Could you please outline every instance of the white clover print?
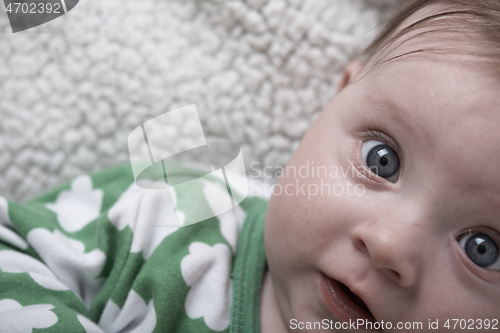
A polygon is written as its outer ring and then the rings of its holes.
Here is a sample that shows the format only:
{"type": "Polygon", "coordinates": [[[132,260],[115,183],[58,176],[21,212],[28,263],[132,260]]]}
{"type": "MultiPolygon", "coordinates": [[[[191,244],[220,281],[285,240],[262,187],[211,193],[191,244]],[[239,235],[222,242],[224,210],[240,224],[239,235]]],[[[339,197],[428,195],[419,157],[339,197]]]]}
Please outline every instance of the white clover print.
{"type": "Polygon", "coordinates": [[[125,302],[121,310],[112,300],[108,300],[99,321],[99,325],[106,333],[150,333],[156,328],[156,315],[154,307],[153,298],[146,304],[143,298],[132,289],[129,293],[125,302]]]}
{"type": "Polygon", "coordinates": [[[0,251],[0,270],[4,272],[13,273],[28,273],[35,282],[46,289],[55,290],[66,290],[69,288],[60,281],[57,278],[43,263],[25,254],[10,250],[0,251]]]}
{"type": "MultiPolygon", "coordinates": [[[[221,232],[230,245],[234,253],[236,253],[236,249],[239,232],[240,233],[246,214],[240,206],[236,206],[230,210],[218,215],[217,218],[218,218],[221,232]]],[[[218,205],[220,205],[220,200],[217,199],[227,194],[226,190],[222,188],[220,184],[213,182],[208,182],[204,182],[203,192],[208,204],[214,212],[219,211],[218,205]]]]}
{"type": "Polygon", "coordinates": [[[28,248],[28,245],[24,239],[15,232],[12,230],[0,224],[0,241],[2,241],[5,243],[13,246],[23,250],[28,248]]]}
{"type": "Polygon", "coordinates": [[[134,183],[121,195],[119,199],[108,212],[108,217],[112,224],[114,224],[118,230],[123,230],[127,225],[134,233],[130,252],[137,253],[142,251],[143,259],[148,259],[164,238],[181,228],[178,220],[178,216],[182,217],[182,214],[176,214],[174,203],[176,199],[176,194],[174,189],[151,190],[139,187],[134,183]]]}
{"type": "Polygon", "coordinates": [[[12,225],[8,215],[8,203],[6,199],[0,196],[0,240],[7,244],[14,246],[20,249],[27,249],[28,245],[25,240],[12,230],[9,227],[12,225]]]}
{"type": "Polygon", "coordinates": [[[182,275],[187,285],[191,287],[188,293],[185,303],[185,307],[187,314],[190,318],[195,319],[203,317],[206,324],[211,330],[220,331],[226,329],[229,325],[232,287],[232,282],[230,278],[231,260],[231,252],[228,246],[222,243],[216,244],[212,247],[204,243],[198,242],[193,242],[189,247],[190,254],[184,257],[181,262],[181,269],[182,275]]]}
{"type": "Polygon", "coordinates": [[[93,322],[89,319],[82,315],[78,314],[77,317],[78,320],[83,327],[86,333],[104,333],[99,327],[98,325],[93,322]]]}
{"type": "Polygon", "coordinates": [[[4,299],[0,301],[0,333],[7,333],[13,332],[22,333],[31,333],[34,328],[41,329],[50,327],[57,323],[58,319],[56,315],[50,310],[54,308],[54,306],[50,304],[44,304],[32,305],[23,307],[20,303],[12,299],[4,299]]]}
{"type": "Polygon", "coordinates": [[[103,196],[103,191],[99,189],[93,189],[92,179],[87,175],[83,175],[76,178],[72,181],[70,190],[61,191],[58,196],[55,204],[46,204],[46,208],[53,211],[57,214],[59,224],[67,232],[73,232],[78,231],[85,227],[88,223],[98,217],[101,209],[103,196]]]}
{"type": "Polygon", "coordinates": [[[62,283],[82,299],[85,304],[89,307],[102,284],[102,279],[96,279],[103,267],[105,262],[105,255],[100,249],[95,249],[88,253],[84,253],[85,247],[82,242],[70,238],[57,230],[53,232],[43,228],[37,228],[32,230],[28,233],[27,240],[38,253],[48,267],[62,283]]]}

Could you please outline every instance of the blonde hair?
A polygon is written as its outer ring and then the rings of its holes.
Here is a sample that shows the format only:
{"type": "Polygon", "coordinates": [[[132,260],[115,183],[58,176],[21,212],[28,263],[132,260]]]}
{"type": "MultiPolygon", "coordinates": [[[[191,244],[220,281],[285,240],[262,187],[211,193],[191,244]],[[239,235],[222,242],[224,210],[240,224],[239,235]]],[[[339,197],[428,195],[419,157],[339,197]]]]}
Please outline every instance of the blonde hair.
{"type": "Polygon", "coordinates": [[[407,55],[422,52],[446,53],[451,51],[455,53],[466,54],[480,57],[482,60],[494,63],[493,69],[500,72],[500,0],[416,0],[401,10],[388,22],[383,30],[361,55],[361,60],[365,63],[373,59],[375,55],[384,54],[384,58],[375,61],[376,66],[407,55]],[[472,47],[465,48],[461,45],[449,47],[450,43],[445,43],[449,46],[434,47],[393,54],[398,48],[407,42],[416,38],[430,35],[431,34],[440,34],[447,37],[446,41],[461,40],[465,39],[472,47]],[[425,17],[399,30],[400,26],[412,15],[428,7],[429,6],[436,6],[440,9],[435,13],[425,17]]]}

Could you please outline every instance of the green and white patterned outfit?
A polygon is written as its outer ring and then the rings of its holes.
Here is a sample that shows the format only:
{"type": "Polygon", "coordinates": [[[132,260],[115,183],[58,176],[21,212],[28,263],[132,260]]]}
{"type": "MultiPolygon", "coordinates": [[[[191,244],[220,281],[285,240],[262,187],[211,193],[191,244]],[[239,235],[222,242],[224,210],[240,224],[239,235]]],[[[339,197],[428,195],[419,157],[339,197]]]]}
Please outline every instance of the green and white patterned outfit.
{"type": "Polygon", "coordinates": [[[178,200],[177,209],[185,215],[193,211],[192,201],[180,199],[202,195],[207,205],[216,205],[218,193],[224,193],[224,183],[215,179],[193,193],[175,193],[175,198],[166,190],[153,190],[140,188],[135,184],[129,164],[86,176],[80,176],[67,185],[47,193],[25,204],[17,204],[0,197],[0,332],[135,332],[139,333],[160,332],[259,332],[259,312],[261,279],[265,266],[265,255],[263,243],[263,222],[267,202],[257,197],[248,197],[238,206],[223,214],[205,221],[180,228],[172,200],[178,200]]]}

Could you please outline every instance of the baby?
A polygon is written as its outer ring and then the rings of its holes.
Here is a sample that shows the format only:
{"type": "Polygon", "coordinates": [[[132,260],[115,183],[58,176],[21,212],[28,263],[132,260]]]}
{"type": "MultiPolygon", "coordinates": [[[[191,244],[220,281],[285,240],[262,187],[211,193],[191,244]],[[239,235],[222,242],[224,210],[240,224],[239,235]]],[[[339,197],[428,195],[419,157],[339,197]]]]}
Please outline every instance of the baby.
{"type": "MultiPolygon", "coordinates": [[[[80,178],[24,204],[11,203],[0,197],[0,332],[30,332],[37,328],[47,332],[182,332],[225,332],[252,333],[370,331],[456,332],[470,328],[477,332],[500,329],[500,175],[496,172],[500,163],[500,96],[498,92],[500,52],[500,2],[484,0],[418,0],[401,12],[367,51],[365,61],[348,65],[335,98],[312,125],[275,186],[274,194],[269,203],[257,197],[249,197],[231,210],[203,222],[179,227],[203,208],[221,212],[221,198],[228,195],[225,178],[215,178],[165,191],[165,183],[148,183],[154,190],[137,186],[129,164],[80,178]],[[304,178],[302,169],[313,168],[304,178]]],[[[162,172],[196,179],[207,173],[166,164],[161,161],[162,172]]]]}
{"type": "Polygon", "coordinates": [[[262,332],[300,332],[362,330],[438,332],[467,330],[486,331],[500,328],[500,176],[498,172],[500,161],[500,96],[498,92],[500,52],[500,3],[496,1],[432,1],[420,0],[413,3],[389,23],[388,27],[369,49],[367,61],[347,65],[337,95],[309,129],[287,167],[297,169],[303,166],[337,166],[346,170],[345,177],[329,177],[324,172],[312,177],[302,178],[285,170],[276,185],[295,195],[274,195],[269,202],[265,223],[265,250],[269,269],[265,274],[262,292],[261,324],[262,332]],[[347,187],[348,183],[354,185],[361,184],[365,189],[362,195],[316,195],[309,198],[296,188],[314,189],[347,187]]]}

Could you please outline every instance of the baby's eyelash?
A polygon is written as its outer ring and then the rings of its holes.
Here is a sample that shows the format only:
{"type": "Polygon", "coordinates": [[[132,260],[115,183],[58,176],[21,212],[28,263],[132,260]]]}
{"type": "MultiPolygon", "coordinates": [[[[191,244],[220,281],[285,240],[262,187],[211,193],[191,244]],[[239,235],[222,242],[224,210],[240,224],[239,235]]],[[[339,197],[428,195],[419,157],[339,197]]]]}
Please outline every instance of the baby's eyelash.
{"type": "Polygon", "coordinates": [[[367,130],[369,131],[365,131],[362,135],[364,137],[374,139],[380,139],[383,141],[393,141],[388,136],[381,132],[373,130],[367,130]]]}
{"type": "Polygon", "coordinates": [[[378,139],[386,143],[394,149],[400,158],[401,159],[403,155],[401,150],[399,146],[396,142],[396,141],[386,134],[382,132],[375,130],[367,130],[360,135],[363,137],[369,139],[378,139]]]}

